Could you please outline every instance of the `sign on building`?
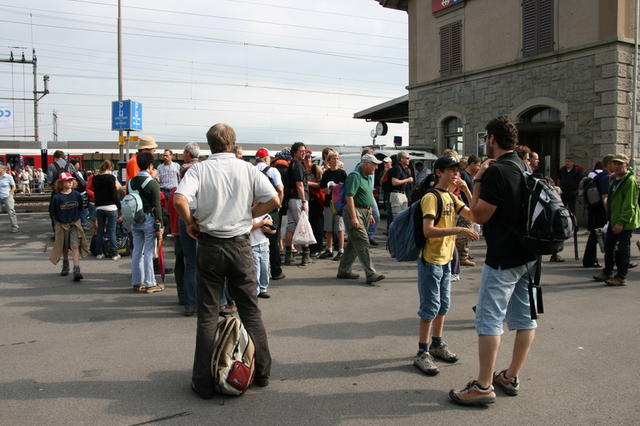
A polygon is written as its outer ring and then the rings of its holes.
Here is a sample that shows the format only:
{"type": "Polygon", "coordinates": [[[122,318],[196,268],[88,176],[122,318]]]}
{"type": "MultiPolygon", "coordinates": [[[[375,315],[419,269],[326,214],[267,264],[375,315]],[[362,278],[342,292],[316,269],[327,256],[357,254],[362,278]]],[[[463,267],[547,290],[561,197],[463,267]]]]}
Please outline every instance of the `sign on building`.
{"type": "Polygon", "coordinates": [[[8,105],[2,104],[0,107],[0,128],[5,129],[13,129],[13,109],[12,105],[8,105]]]}
{"type": "Polygon", "coordinates": [[[465,0],[432,0],[432,13],[435,13],[455,5],[463,2],[465,0]]]}
{"type": "Polygon", "coordinates": [[[112,130],[116,131],[120,130],[131,131],[138,131],[142,130],[142,105],[141,103],[129,100],[122,101],[112,101],[112,130]]]}

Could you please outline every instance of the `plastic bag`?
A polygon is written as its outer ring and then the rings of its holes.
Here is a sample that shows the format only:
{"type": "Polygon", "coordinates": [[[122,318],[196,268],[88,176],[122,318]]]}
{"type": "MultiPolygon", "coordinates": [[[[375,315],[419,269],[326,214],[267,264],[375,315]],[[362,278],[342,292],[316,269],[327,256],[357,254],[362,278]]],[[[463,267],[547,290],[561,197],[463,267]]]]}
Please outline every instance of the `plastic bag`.
{"type": "Polygon", "coordinates": [[[308,215],[306,211],[302,211],[295,229],[292,242],[294,244],[309,245],[316,244],[316,240],[313,234],[312,228],[308,219],[308,215]]]}

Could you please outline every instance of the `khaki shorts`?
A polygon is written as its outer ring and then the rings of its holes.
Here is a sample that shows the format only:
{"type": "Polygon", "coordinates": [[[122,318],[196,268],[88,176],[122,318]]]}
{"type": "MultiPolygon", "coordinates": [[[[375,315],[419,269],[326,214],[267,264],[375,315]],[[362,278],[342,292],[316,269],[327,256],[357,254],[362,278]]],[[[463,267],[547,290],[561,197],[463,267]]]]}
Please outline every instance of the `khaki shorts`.
{"type": "Polygon", "coordinates": [[[78,247],[80,245],[79,240],[77,227],[73,226],[68,229],[68,230],[64,231],[64,249],[67,250],[71,247],[74,246],[78,247]]]}
{"type": "Polygon", "coordinates": [[[331,207],[324,207],[324,232],[328,233],[345,231],[345,226],[343,217],[339,215],[333,214],[331,207]]]}
{"type": "Polygon", "coordinates": [[[300,217],[301,211],[302,203],[300,199],[289,199],[287,207],[287,232],[295,232],[295,229],[300,217]]]}

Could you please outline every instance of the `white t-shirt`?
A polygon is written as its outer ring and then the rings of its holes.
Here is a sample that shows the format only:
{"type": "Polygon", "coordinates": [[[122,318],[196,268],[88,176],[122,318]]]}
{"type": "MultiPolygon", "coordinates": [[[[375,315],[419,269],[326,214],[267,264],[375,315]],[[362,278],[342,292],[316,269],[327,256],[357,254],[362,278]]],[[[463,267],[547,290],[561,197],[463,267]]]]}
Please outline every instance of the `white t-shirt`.
{"type": "MultiPolygon", "coordinates": [[[[253,229],[250,233],[250,238],[251,246],[256,246],[264,243],[268,243],[269,241],[267,237],[264,233],[261,227],[253,229]]],[[[272,218],[268,213],[263,216],[258,218],[253,218],[252,223],[256,223],[261,221],[265,218],[272,218]]]]}
{"type": "Polygon", "coordinates": [[[252,225],[251,205],[254,200],[260,203],[265,203],[278,195],[268,178],[249,162],[237,159],[233,153],[218,153],[210,156],[207,160],[194,164],[187,172],[179,184],[176,192],[186,197],[188,201],[197,200],[197,206],[195,216],[201,231],[219,238],[231,238],[249,233],[252,225]]]}

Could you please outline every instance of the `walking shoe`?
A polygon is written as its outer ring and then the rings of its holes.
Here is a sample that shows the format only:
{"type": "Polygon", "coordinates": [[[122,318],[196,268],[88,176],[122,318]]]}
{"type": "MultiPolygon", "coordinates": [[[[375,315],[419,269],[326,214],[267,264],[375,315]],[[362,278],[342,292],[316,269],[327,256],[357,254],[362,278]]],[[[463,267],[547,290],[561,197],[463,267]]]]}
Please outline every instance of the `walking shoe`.
{"type": "Polygon", "coordinates": [[[60,274],[62,276],[67,276],[69,273],[69,261],[67,260],[63,260],[62,268],[60,274]]]}
{"type": "Polygon", "coordinates": [[[432,357],[439,359],[448,363],[454,363],[458,361],[457,355],[453,353],[448,350],[448,345],[443,342],[440,346],[436,346],[430,345],[429,352],[432,357]]]}
{"type": "Polygon", "coordinates": [[[122,257],[118,254],[116,254],[116,255],[112,257],[113,262],[114,261],[117,261],[122,257]]]}
{"type": "Polygon", "coordinates": [[[310,252],[305,250],[306,251],[303,251],[301,260],[300,265],[301,266],[306,266],[309,262],[310,264],[310,252]]]}
{"type": "Polygon", "coordinates": [[[321,254],[320,254],[318,258],[321,259],[331,258],[333,256],[333,252],[329,251],[330,250],[326,250],[321,254]]]}
{"type": "Polygon", "coordinates": [[[269,293],[266,291],[260,291],[258,295],[259,298],[263,298],[267,299],[271,297],[269,293]]]}
{"type": "Polygon", "coordinates": [[[470,260],[466,259],[462,259],[461,261],[460,259],[460,265],[464,266],[475,267],[476,265],[476,263],[470,260]]]}
{"type": "Polygon", "coordinates": [[[613,276],[612,274],[607,274],[603,272],[599,274],[594,276],[593,275],[593,279],[597,281],[606,281],[614,277],[613,276]]]}
{"type": "Polygon", "coordinates": [[[616,275],[615,277],[606,280],[605,283],[608,286],[625,286],[627,281],[625,281],[627,280],[616,275]]]}
{"type": "Polygon", "coordinates": [[[292,254],[289,250],[289,252],[286,252],[285,257],[283,264],[286,265],[291,265],[292,263],[292,254]]]}
{"type": "Polygon", "coordinates": [[[506,369],[499,372],[494,373],[493,382],[494,385],[502,390],[506,394],[512,396],[517,396],[519,391],[519,381],[517,377],[507,378],[506,373],[506,369]]]}
{"type": "Polygon", "coordinates": [[[267,387],[269,384],[269,377],[260,376],[259,378],[257,375],[252,383],[259,387],[267,387]]]}
{"type": "Polygon", "coordinates": [[[490,385],[486,390],[481,389],[477,381],[475,380],[469,382],[461,391],[450,390],[449,394],[449,398],[454,402],[461,405],[467,405],[484,406],[495,402],[496,397],[493,386],[490,385]]]}
{"type": "Polygon", "coordinates": [[[340,260],[343,256],[343,252],[338,252],[335,256],[334,258],[333,256],[333,261],[340,261],[340,260]]]}
{"type": "Polygon", "coordinates": [[[357,279],[359,278],[359,274],[357,274],[350,272],[338,272],[337,277],[339,279],[357,279]]]}
{"type": "Polygon", "coordinates": [[[272,280],[280,280],[286,278],[286,276],[282,273],[278,274],[280,275],[274,276],[273,275],[272,280]]]}
{"type": "MultiPolygon", "coordinates": [[[[140,284],[138,285],[134,285],[132,286],[132,290],[135,292],[143,292],[145,291],[145,287],[144,284],[140,284]]],[[[182,304],[181,302],[180,304],[182,304]]]]}
{"type": "Polygon", "coordinates": [[[19,232],[19,228],[12,228],[11,231],[11,233],[17,233],[19,232]]]}
{"type": "Polygon", "coordinates": [[[369,239],[369,242],[371,246],[377,246],[380,244],[374,239],[369,239]]]}
{"type": "Polygon", "coordinates": [[[450,281],[460,281],[460,275],[458,274],[451,274],[450,279],[450,281]]]}
{"type": "Polygon", "coordinates": [[[318,258],[321,252],[317,251],[318,252],[311,252],[310,255],[311,258],[318,258]]]}
{"type": "Polygon", "coordinates": [[[368,277],[367,276],[366,282],[367,284],[372,285],[377,282],[382,280],[386,278],[385,275],[379,274],[375,274],[368,277]]]}
{"type": "Polygon", "coordinates": [[[162,292],[165,288],[164,284],[157,284],[155,285],[150,287],[146,287],[145,292],[146,294],[150,294],[158,292],[162,292]]]}
{"type": "Polygon", "coordinates": [[[104,259],[104,255],[102,254],[98,254],[96,257],[96,259],[100,260],[104,259]]]}
{"type": "Polygon", "coordinates": [[[82,274],[81,274],[79,266],[74,266],[73,271],[73,281],[77,282],[84,278],[82,274]]]}
{"type": "Polygon", "coordinates": [[[638,265],[638,263],[632,262],[631,261],[628,265],[628,269],[632,269],[637,267],[638,265]]]}
{"type": "Polygon", "coordinates": [[[414,359],[413,365],[427,375],[434,376],[438,374],[439,370],[432,357],[428,352],[419,353],[414,359]]]}
{"type": "Polygon", "coordinates": [[[550,262],[556,263],[560,263],[565,262],[565,259],[559,255],[557,254],[553,254],[550,258],[550,262]]]}

